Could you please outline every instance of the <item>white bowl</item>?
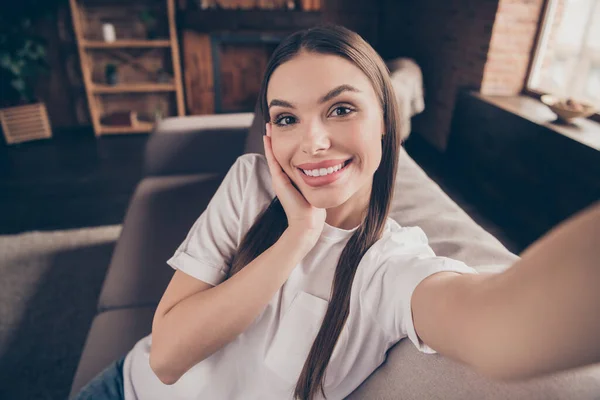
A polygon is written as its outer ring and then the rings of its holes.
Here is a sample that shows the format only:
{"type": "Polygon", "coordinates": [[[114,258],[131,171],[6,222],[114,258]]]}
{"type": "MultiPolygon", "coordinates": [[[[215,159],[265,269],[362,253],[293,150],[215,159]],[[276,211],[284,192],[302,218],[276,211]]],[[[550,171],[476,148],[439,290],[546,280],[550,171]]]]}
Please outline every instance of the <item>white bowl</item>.
{"type": "Polygon", "coordinates": [[[596,107],[588,103],[578,102],[583,108],[582,110],[576,110],[566,105],[565,102],[568,99],[562,99],[552,95],[541,95],[541,101],[549,107],[558,117],[561,120],[569,122],[571,120],[575,118],[584,117],[588,117],[596,112],[596,107]]]}

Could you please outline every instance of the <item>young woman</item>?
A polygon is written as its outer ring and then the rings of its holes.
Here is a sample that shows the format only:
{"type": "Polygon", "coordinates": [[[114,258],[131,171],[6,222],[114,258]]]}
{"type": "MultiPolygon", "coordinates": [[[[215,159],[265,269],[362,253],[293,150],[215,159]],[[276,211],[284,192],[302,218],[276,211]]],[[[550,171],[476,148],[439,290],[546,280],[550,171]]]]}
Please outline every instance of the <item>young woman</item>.
{"type": "Polygon", "coordinates": [[[387,350],[406,336],[424,353],[438,352],[495,378],[520,378],[600,361],[600,346],[594,339],[600,336],[598,281],[600,207],[596,207],[549,234],[525,252],[521,260],[502,274],[478,274],[461,262],[434,255],[421,228],[403,227],[388,217],[400,147],[397,109],[386,66],[373,49],[356,34],[341,27],[321,27],[293,34],[278,47],[268,65],[258,100],[266,123],[265,157],[251,153],[238,158],[211,201],[167,264],[177,269],[155,313],[151,335],[139,341],[126,358],[115,363],[81,391],[78,398],[261,400],[270,399],[344,399],[384,361],[387,350]]]}

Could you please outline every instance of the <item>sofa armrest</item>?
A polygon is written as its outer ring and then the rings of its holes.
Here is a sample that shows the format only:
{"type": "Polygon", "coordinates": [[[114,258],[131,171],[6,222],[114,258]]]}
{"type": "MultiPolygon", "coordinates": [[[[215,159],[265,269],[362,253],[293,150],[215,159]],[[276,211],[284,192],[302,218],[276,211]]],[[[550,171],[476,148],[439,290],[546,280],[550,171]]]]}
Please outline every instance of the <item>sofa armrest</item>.
{"type": "Polygon", "coordinates": [[[205,115],[167,118],[159,122],[155,127],[147,142],[144,157],[144,176],[157,176],[183,174],[226,172],[238,157],[243,154],[246,136],[253,119],[253,113],[239,113],[233,114],[205,115]]]}

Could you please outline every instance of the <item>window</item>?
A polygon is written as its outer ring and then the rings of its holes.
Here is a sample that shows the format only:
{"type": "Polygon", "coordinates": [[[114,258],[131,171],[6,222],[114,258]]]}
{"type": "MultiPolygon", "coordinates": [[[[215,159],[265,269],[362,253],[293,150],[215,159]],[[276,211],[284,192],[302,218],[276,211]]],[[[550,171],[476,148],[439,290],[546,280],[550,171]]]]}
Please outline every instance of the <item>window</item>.
{"type": "Polygon", "coordinates": [[[581,101],[585,101],[596,105],[600,110],[600,0],[548,0],[547,6],[539,41],[534,57],[532,68],[526,87],[533,92],[549,93],[563,97],[568,97],[581,101]]]}

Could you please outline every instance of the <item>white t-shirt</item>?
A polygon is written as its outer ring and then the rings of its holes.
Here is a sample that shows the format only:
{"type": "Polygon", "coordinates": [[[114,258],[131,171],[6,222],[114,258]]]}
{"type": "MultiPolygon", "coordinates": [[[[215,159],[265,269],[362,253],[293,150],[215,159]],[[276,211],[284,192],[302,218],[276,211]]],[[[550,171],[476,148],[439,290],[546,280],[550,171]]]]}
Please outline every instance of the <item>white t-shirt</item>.
{"type": "MultiPolygon", "coordinates": [[[[287,280],[248,329],[227,345],[189,370],[174,385],[164,385],[155,375],[148,364],[152,335],[140,340],[125,358],[124,373],[125,400],[175,399],[188,400],[290,400],[302,368],[321,325],[329,302],[334,273],[340,254],[354,230],[343,230],[326,224],[316,245],[295,268],[287,280]]],[[[423,231],[417,227],[403,227],[388,217],[383,236],[364,255],[358,266],[352,286],[349,316],[337,342],[327,369],[324,386],[328,399],[343,399],[358,387],[385,359],[387,350],[403,338],[407,337],[424,353],[435,353],[420,341],[414,329],[411,311],[411,298],[414,288],[427,276],[440,271],[477,272],[460,261],[435,256],[423,231]]],[[[264,155],[246,154],[237,159],[204,212],[194,224],[183,242],[167,262],[170,266],[203,281],[216,285],[224,280],[234,252],[259,213],[268,205],[274,196],[269,169],[264,155]]]]}

